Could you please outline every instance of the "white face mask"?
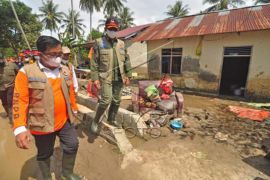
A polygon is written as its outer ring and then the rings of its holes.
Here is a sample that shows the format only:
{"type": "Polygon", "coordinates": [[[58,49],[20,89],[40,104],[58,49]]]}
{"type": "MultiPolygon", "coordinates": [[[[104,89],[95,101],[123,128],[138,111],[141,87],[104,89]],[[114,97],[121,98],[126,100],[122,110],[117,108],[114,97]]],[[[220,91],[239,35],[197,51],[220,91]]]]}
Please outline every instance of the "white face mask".
{"type": "Polygon", "coordinates": [[[55,68],[59,67],[62,60],[62,58],[60,57],[55,57],[51,58],[48,58],[46,62],[46,64],[47,64],[52,67],[56,67],[55,68]]]}
{"type": "Polygon", "coordinates": [[[106,30],[106,33],[109,38],[114,39],[116,38],[117,34],[117,32],[115,31],[106,30]]]}
{"type": "Polygon", "coordinates": [[[68,62],[68,60],[62,59],[62,63],[65,64],[69,63],[68,62]]]}

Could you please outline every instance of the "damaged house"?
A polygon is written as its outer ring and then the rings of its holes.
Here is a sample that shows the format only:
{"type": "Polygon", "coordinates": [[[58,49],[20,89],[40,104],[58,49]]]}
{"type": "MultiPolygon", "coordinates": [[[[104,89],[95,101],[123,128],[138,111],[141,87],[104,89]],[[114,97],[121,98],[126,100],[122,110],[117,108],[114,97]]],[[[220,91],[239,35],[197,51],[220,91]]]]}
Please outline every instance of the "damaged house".
{"type": "Polygon", "coordinates": [[[266,5],[256,6],[188,16],[175,19],[167,19],[153,24],[137,36],[134,41],[147,43],[147,70],[148,74],[151,79],[160,79],[165,73],[171,75],[176,87],[195,91],[212,93],[221,95],[238,96],[253,99],[270,99],[270,4],[266,5]]]}

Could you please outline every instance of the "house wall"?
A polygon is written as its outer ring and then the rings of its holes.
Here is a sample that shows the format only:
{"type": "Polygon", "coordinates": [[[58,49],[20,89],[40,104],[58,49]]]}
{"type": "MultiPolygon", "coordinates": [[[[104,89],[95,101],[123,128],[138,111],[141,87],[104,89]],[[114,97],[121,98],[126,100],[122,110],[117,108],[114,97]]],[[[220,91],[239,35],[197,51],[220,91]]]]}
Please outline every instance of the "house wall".
{"type": "Polygon", "coordinates": [[[134,42],[131,40],[126,40],[125,42],[127,49],[128,53],[130,57],[131,64],[133,68],[136,67],[133,71],[133,72],[138,74],[137,78],[141,79],[148,78],[147,67],[147,46],[146,42],[140,43],[142,42],[134,42]],[[140,66],[138,67],[135,66],[140,66]]]}
{"type": "Polygon", "coordinates": [[[153,60],[149,64],[149,76],[154,79],[161,78],[161,49],[166,48],[183,48],[182,65],[182,71],[181,75],[171,75],[177,87],[190,89],[198,91],[203,91],[215,93],[219,93],[219,86],[221,75],[223,59],[224,47],[243,46],[252,46],[252,52],[247,83],[246,96],[250,98],[270,98],[270,30],[266,30],[264,31],[234,33],[230,33],[218,35],[212,35],[180,38],[161,40],[147,41],[148,60],[153,60]],[[196,55],[198,51],[201,49],[201,55],[196,55]]]}

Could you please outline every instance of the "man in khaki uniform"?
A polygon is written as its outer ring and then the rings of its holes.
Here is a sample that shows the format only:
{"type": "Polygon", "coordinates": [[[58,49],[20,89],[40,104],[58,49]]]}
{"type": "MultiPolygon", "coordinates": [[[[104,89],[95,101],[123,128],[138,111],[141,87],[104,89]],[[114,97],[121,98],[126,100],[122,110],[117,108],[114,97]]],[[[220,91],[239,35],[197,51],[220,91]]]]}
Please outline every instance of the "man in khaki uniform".
{"type": "Polygon", "coordinates": [[[96,113],[95,117],[91,125],[90,130],[94,133],[98,133],[98,126],[100,122],[101,117],[104,113],[109,105],[110,106],[108,114],[108,122],[112,125],[119,127],[122,126],[116,120],[116,115],[118,111],[120,105],[121,99],[121,94],[123,85],[130,85],[131,69],[131,64],[123,41],[117,39],[116,35],[119,28],[119,24],[115,18],[107,18],[105,25],[105,32],[101,39],[97,39],[94,48],[94,56],[91,62],[91,78],[93,82],[96,87],[101,89],[101,98],[96,113]]]}
{"type": "Polygon", "coordinates": [[[4,59],[0,59],[0,96],[2,104],[9,118],[11,125],[12,123],[12,103],[14,87],[14,83],[16,75],[18,71],[18,67],[15,63],[11,61],[6,63],[4,59]]]}

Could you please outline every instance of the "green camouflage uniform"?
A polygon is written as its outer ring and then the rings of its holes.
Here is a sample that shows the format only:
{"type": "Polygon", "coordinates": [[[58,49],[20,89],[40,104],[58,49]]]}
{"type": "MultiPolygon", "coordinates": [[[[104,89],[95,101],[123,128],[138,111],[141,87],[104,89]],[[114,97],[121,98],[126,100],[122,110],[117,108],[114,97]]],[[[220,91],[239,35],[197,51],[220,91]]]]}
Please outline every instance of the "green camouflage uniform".
{"type": "Polygon", "coordinates": [[[96,43],[94,47],[94,57],[91,62],[91,77],[92,81],[99,80],[101,84],[101,98],[99,104],[94,121],[95,122],[99,122],[100,118],[110,104],[108,116],[108,121],[115,121],[115,117],[119,108],[121,100],[121,94],[123,86],[123,79],[126,77],[131,77],[131,65],[129,57],[126,50],[124,42],[120,40],[112,40],[104,36],[101,38],[96,40],[96,43]]]}
{"type": "Polygon", "coordinates": [[[10,63],[6,63],[3,67],[0,67],[0,97],[4,108],[9,117],[10,122],[12,122],[12,104],[14,88],[14,84],[16,75],[18,71],[18,66],[14,63],[8,62],[10,63]]]}

